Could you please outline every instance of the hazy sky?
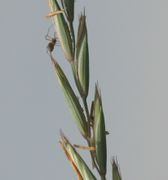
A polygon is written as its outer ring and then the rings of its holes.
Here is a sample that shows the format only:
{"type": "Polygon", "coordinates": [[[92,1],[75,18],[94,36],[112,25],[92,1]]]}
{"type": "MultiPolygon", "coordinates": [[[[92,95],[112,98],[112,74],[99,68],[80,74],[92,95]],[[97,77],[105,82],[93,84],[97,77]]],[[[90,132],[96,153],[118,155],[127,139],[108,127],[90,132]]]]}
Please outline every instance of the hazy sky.
{"type": "MultiPolygon", "coordinates": [[[[124,180],[157,180],[168,179],[167,163],[168,159],[167,153],[168,149],[167,137],[168,133],[168,75],[168,23],[167,19],[168,15],[168,1],[160,0],[110,0],[100,1],[76,0],[76,26],[80,12],[85,5],[87,18],[89,39],[91,74],[90,93],[89,100],[93,97],[94,91],[94,84],[98,79],[101,89],[106,120],[106,126],[110,134],[107,139],[108,145],[108,179],[111,179],[110,164],[110,160],[113,156],[117,156],[122,174],[124,180]]],[[[44,37],[51,22],[45,18],[49,10],[47,1],[35,1],[31,0],[27,1],[16,0],[14,1],[0,1],[0,19],[1,23],[0,36],[0,129],[0,179],[5,180],[38,180],[77,179],[58,144],[60,127],[73,143],[84,145],[85,141],[81,141],[81,138],[66,104],[55,75],[54,69],[46,52],[46,47],[47,43],[44,37]]],[[[71,80],[70,69],[68,64],[62,54],[60,47],[57,46],[55,54],[71,80]]],[[[90,162],[86,153],[82,153],[89,164],[90,162]]]]}

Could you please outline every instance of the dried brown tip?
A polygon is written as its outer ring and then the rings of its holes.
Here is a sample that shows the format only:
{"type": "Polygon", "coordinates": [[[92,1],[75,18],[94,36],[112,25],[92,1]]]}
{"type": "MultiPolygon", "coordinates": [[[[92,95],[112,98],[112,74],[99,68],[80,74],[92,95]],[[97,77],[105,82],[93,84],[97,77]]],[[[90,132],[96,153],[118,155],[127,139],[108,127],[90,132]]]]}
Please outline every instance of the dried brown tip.
{"type": "Polygon", "coordinates": [[[54,17],[52,16],[58,15],[64,12],[64,10],[57,10],[59,11],[51,12],[45,17],[47,18],[54,17]]]}
{"type": "MultiPolygon", "coordinates": [[[[68,152],[65,147],[65,145],[63,141],[59,141],[60,144],[64,152],[72,167],[78,178],[78,180],[83,180],[83,176],[82,178],[81,174],[73,160],[68,152]]],[[[62,134],[62,136],[64,136],[63,138],[65,138],[65,136],[62,134]]]]}
{"type": "Polygon", "coordinates": [[[75,144],[73,145],[76,149],[77,148],[84,150],[95,151],[96,149],[96,148],[92,146],[88,147],[89,146],[83,146],[75,144]]]}

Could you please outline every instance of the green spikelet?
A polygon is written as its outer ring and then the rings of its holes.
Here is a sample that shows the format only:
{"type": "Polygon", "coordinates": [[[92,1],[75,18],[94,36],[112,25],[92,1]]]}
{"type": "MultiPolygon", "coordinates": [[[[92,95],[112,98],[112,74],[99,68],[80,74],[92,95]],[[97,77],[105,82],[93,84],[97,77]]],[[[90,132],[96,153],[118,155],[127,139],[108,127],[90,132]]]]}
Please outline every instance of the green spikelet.
{"type": "Polygon", "coordinates": [[[87,30],[86,21],[86,17],[85,15],[81,15],[79,21],[78,34],[77,38],[76,55],[75,63],[77,80],[78,80],[78,88],[80,93],[82,97],[87,97],[89,88],[89,56],[88,43],[87,30]]]}
{"type": "Polygon", "coordinates": [[[54,64],[57,76],[61,87],[64,93],[65,97],[74,116],[75,122],[82,135],[85,137],[87,137],[87,125],[84,113],[83,114],[83,110],[80,104],[78,99],[75,94],[68,80],[60,66],[52,57],[52,60],[54,64]]]}
{"type": "MultiPolygon", "coordinates": [[[[72,42],[71,37],[68,26],[64,17],[63,13],[59,13],[61,14],[55,15],[52,17],[54,21],[55,25],[55,27],[58,37],[59,40],[65,56],[68,61],[71,62],[73,61],[73,55],[72,42]]],[[[53,12],[59,11],[61,10],[57,1],[58,0],[49,0],[49,5],[52,13],[53,12]]]]}
{"type": "Polygon", "coordinates": [[[102,104],[101,96],[97,86],[96,84],[95,91],[94,109],[94,141],[96,149],[96,158],[101,174],[106,174],[107,154],[106,143],[106,132],[105,127],[104,116],[102,104]]]}

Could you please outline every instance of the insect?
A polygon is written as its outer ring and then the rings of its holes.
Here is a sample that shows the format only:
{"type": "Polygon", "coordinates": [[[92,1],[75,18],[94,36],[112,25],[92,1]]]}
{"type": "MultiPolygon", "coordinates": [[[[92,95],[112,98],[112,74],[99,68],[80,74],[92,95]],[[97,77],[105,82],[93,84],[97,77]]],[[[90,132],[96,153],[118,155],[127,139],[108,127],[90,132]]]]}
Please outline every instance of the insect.
{"type": "Polygon", "coordinates": [[[56,33],[54,33],[54,37],[49,36],[49,32],[52,26],[50,26],[48,30],[48,32],[45,37],[45,39],[49,41],[48,45],[47,46],[47,53],[50,53],[51,54],[54,49],[55,45],[59,43],[58,40],[57,36],[56,38],[56,33]]]}

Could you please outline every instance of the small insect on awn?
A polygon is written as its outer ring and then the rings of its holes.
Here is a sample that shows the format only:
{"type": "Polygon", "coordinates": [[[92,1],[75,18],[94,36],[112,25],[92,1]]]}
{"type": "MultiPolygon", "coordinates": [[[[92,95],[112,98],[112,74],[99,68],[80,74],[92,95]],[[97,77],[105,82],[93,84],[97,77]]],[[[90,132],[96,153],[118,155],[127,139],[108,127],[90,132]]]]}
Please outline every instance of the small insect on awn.
{"type": "Polygon", "coordinates": [[[47,53],[50,53],[51,54],[54,49],[55,45],[58,44],[58,38],[56,37],[56,33],[54,33],[54,37],[49,36],[49,34],[50,28],[53,26],[50,26],[48,30],[48,32],[45,37],[45,39],[49,41],[48,45],[47,46],[47,53]]]}

